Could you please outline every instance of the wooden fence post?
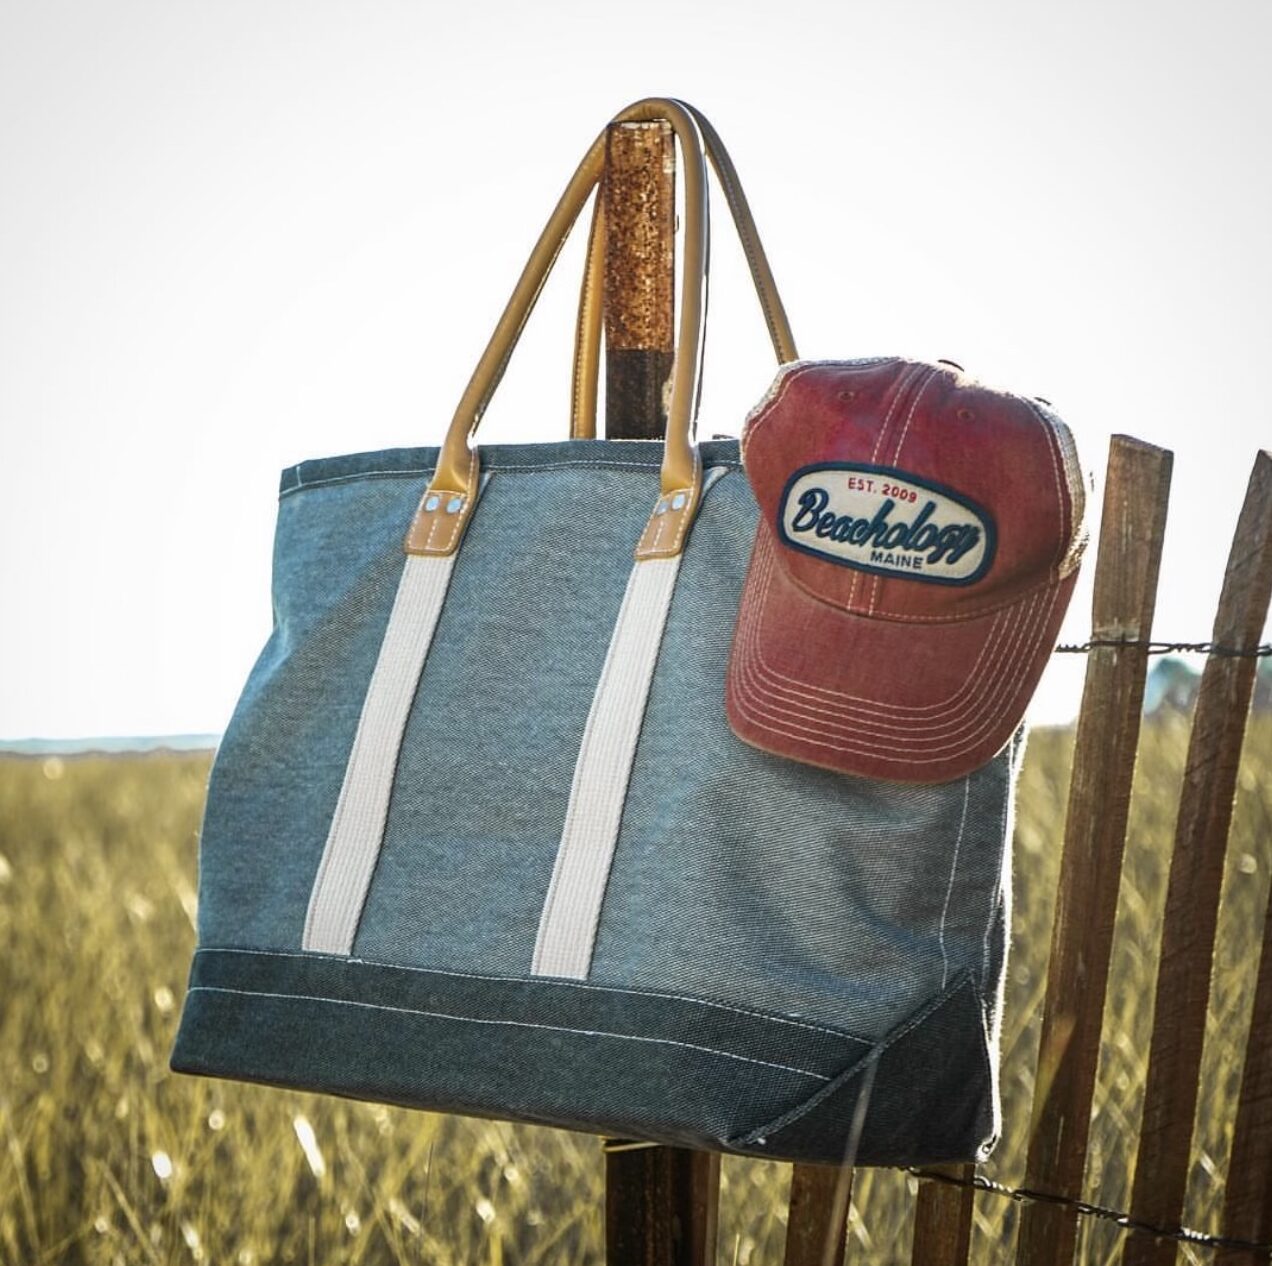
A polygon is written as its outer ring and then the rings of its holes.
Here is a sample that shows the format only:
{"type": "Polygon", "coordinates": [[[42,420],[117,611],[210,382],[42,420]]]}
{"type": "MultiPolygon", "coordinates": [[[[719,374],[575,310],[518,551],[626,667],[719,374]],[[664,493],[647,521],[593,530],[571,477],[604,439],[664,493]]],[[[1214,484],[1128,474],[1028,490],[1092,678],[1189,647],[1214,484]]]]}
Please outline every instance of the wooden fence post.
{"type": "MultiPolygon", "coordinates": [[[[929,1180],[922,1182],[915,1207],[915,1229],[911,1260],[914,1266],[960,1266],[968,1260],[974,1209],[974,1190],[969,1186],[960,1187],[929,1180]]],[[[968,1183],[975,1172],[972,1165],[931,1166],[931,1169],[968,1183]]]]}
{"type": "Polygon", "coordinates": [[[719,1186],[719,1154],[669,1147],[637,1147],[607,1152],[605,1217],[606,1233],[606,1261],[609,1266],[714,1266],[719,1186]]]}
{"type": "Polygon", "coordinates": [[[606,392],[606,435],[611,438],[662,438],[667,416],[665,394],[673,366],[674,348],[675,200],[675,146],[672,126],[664,122],[609,125],[605,167],[599,196],[603,197],[605,222],[604,309],[606,392]]]}
{"type": "MultiPolygon", "coordinates": [[[[610,438],[662,438],[666,423],[665,388],[671,373],[674,353],[674,311],[675,152],[672,126],[662,122],[612,124],[608,130],[605,168],[598,197],[603,198],[605,231],[604,306],[606,393],[606,435],[610,438]]],[[[715,1258],[720,1159],[718,1154],[662,1147],[606,1152],[606,1259],[610,1266],[713,1266],[715,1258]]]]}
{"type": "MultiPolygon", "coordinates": [[[[1272,892],[1264,924],[1255,995],[1229,1161],[1222,1227],[1226,1236],[1260,1242],[1272,1241],[1272,892]]],[[[1247,1250],[1224,1249],[1216,1253],[1216,1266],[1266,1266],[1267,1256],[1247,1250]]],[[[1260,458],[1266,462],[1270,456],[1265,451],[1260,458]]]]}
{"type": "MultiPolygon", "coordinates": [[[[1026,1171],[1027,1187],[1080,1199],[1146,669],[1172,463],[1169,451],[1119,435],[1111,442],[1093,607],[1093,640],[1075,746],[1026,1171]]],[[[1254,669],[1253,659],[1212,654],[1203,677],[1190,744],[1172,862],[1144,1120],[1131,1210],[1138,1219],[1174,1227],[1182,1216],[1223,860],[1254,669]]],[[[602,190],[605,238],[606,434],[612,438],[658,438],[666,427],[666,389],[674,357],[674,135],[666,122],[610,125],[602,190]]],[[[710,1266],[715,1261],[720,1156],[686,1149],[641,1146],[606,1151],[606,1247],[609,1266],[710,1266]]],[[[1272,910],[1270,904],[1229,1175],[1224,1235],[1266,1240],[1272,1229],[1272,910]]],[[[1272,590],[1272,455],[1259,454],[1228,565],[1212,641],[1232,649],[1253,649],[1272,590]]],[[[785,1256],[786,1266],[842,1266],[853,1169],[796,1165],[793,1172],[785,1256]]],[[[973,1189],[924,1182],[916,1205],[913,1261],[928,1266],[960,1266],[968,1260],[974,1202],[973,1189]]],[[[1022,1266],[1070,1266],[1078,1216],[1071,1208],[1038,1201],[1023,1209],[1016,1255],[1022,1266]]],[[[1164,1266],[1175,1259],[1175,1243],[1137,1235],[1124,1245],[1126,1266],[1164,1266]]],[[[1217,1259],[1229,1266],[1255,1262],[1248,1251],[1224,1250],[1217,1259]]],[[[950,1166],[951,1177],[970,1179],[971,1166],[950,1166]]]]}
{"type": "MultiPolygon", "coordinates": [[[[1196,703],[1180,797],[1164,917],[1153,1027],[1131,1207],[1134,1217],[1159,1227],[1176,1228],[1182,1220],[1196,1107],[1220,895],[1237,775],[1255,677],[1255,659],[1211,653],[1205,666],[1196,703]]],[[[1231,547],[1211,640],[1219,647],[1252,653],[1257,644],[1272,596],[1272,455],[1263,451],[1257,457],[1231,547]]],[[[1125,1266],[1169,1266],[1176,1258],[1177,1242],[1137,1234],[1126,1239],[1123,1255],[1125,1266]]],[[[1239,1186],[1249,1176],[1229,1173],[1239,1186]]]]}
{"type": "MultiPolygon", "coordinates": [[[[1229,1237],[1262,1243],[1272,1239],[1272,899],[1265,920],[1252,1022],[1249,1035],[1228,1169],[1222,1232],[1229,1237]]],[[[1222,1249],[1215,1254],[1215,1266],[1266,1266],[1267,1255],[1250,1250],[1222,1249]]]]}
{"type": "Polygon", "coordinates": [[[846,1227],[853,1180],[853,1167],[795,1164],[793,1168],[783,1266],[844,1266],[846,1248],[846,1227]]]}
{"type": "MultiPolygon", "coordinates": [[[[1076,738],[1042,1025],[1040,1053],[1026,1169],[1027,1186],[1074,1198],[1080,1197],[1131,788],[1139,734],[1147,658],[1144,645],[1096,645],[1090,652],[1076,738]]],[[[1110,448],[1093,596],[1093,641],[1145,642],[1151,631],[1172,464],[1171,453],[1127,436],[1114,436],[1110,448]]],[[[1017,1253],[1021,1266],[1070,1266],[1074,1249],[1077,1217],[1070,1209],[1038,1202],[1023,1209],[1017,1253]]]]}

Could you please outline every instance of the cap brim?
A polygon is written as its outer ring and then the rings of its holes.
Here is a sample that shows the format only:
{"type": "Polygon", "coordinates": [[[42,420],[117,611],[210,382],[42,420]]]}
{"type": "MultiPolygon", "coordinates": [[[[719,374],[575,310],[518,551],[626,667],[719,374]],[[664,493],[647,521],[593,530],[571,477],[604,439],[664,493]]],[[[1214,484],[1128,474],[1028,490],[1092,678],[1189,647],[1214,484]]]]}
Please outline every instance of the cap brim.
{"type": "Polygon", "coordinates": [[[1017,728],[1056,641],[1076,575],[1037,587],[1015,602],[980,615],[939,622],[903,621],[855,614],[817,599],[784,571],[770,527],[760,520],[740,604],[726,680],[726,709],[731,727],[740,739],[772,753],[849,774],[912,783],[936,783],[961,777],[987,762],[1005,746],[1017,728]]]}

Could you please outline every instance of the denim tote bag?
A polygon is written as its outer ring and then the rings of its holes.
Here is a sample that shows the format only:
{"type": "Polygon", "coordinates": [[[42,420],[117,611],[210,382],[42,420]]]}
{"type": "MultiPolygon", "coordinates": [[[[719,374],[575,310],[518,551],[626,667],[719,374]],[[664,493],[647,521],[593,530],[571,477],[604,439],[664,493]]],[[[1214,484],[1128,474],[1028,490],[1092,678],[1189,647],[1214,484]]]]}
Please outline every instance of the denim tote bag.
{"type": "Polygon", "coordinates": [[[561,243],[601,174],[604,132],[591,149],[544,230],[440,447],[398,449],[301,462],[282,474],[274,552],[274,625],[215,756],[201,838],[197,951],[172,1060],[175,1070],[755,1156],[834,1163],[901,1164],[980,1158],[998,1135],[996,1055],[1009,907],[1009,823],[1019,739],[964,779],[925,787],[857,778],[769,754],[735,738],[724,712],[724,673],[758,513],[735,440],[694,440],[707,249],[706,156],[712,158],[745,244],[780,360],[794,358],[788,330],[733,169],[710,125],[688,106],[662,98],[629,107],[619,121],[667,119],[685,156],[684,284],[665,441],[576,439],[477,447],[473,432],[561,243]]]}

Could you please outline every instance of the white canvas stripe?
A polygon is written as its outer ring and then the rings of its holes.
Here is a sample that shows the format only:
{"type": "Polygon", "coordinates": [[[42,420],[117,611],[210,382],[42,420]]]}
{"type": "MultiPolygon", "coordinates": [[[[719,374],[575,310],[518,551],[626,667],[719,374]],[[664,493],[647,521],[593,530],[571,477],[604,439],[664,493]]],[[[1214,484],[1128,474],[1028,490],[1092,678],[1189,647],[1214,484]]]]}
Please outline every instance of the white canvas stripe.
{"type": "MultiPolygon", "coordinates": [[[[682,555],[640,560],[632,568],[585,727],[576,765],[562,834],[539,925],[530,973],[582,980],[588,977],[603,898],[607,886],[634,757],[682,555]]],[[[713,485],[728,472],[728,467],[712,467],[705,474],[698,512],[713,485]]]]}
{"type": "Polygon", "coordinates": [[[364,703],[329,832],[309,903],[302,943],[304,950],[349,955],[381,847],[402,737],[460,550],[448,555],[407,555],[391,613],[364,703]]]}
{"type": "Polygon", "coordinates": [[[584,979],[589,973],[596,931],[648,694],[682,556],[639,560],[632,569],[601,675],[590,709],[575,770],[561,841],[541,918],[532,965],[532,974],[584,979]]]}

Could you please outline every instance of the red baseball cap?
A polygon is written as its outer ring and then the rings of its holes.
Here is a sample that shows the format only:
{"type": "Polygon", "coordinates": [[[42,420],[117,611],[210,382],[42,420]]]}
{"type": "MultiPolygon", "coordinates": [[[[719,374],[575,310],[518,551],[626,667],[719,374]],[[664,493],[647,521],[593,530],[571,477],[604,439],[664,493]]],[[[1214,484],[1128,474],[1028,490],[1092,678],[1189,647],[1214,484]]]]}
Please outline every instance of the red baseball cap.
{"type": "Polygon", "coordinates": [[[1070,431],[1046,404],[985,387],[952,364],[890,359],[788,363],[747,420],[742,437],[743,463],[760,508],[759,521],[736,624],[726,682],[726,711],[737,737],[767,751],[848,774],[916,783],[941,782],[966,775],[1001,751],[1017,728],[1059,634],[1085,543],[1085,482],[1070,431]]]}

